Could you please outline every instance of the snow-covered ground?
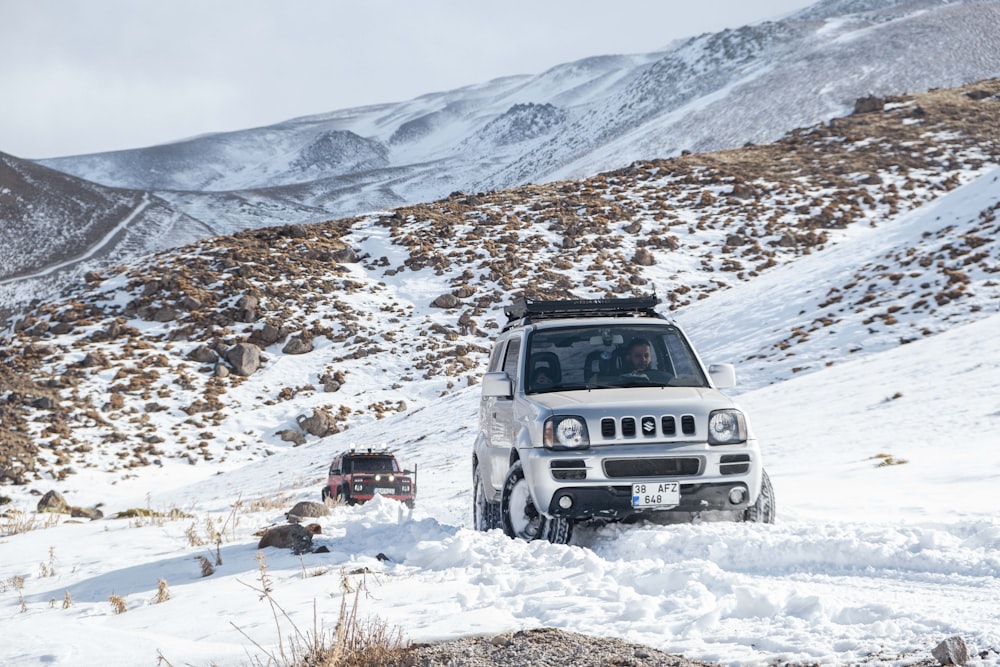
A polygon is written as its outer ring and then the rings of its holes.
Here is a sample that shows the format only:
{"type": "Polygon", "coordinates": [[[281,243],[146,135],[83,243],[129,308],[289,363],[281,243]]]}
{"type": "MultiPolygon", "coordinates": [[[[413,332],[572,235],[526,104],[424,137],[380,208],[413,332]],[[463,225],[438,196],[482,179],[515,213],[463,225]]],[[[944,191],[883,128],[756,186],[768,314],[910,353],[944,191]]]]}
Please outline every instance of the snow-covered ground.
{"type": "MultiPolygon", "coordinates": [[[[930,649],[946,637],[962,635],[976,665],[1000,665],[1000,492],[1000,318],[995,301],[981,304],[973,317],[952,317],[949,331],[896,346],[845,319],[835,336],[796,346],[809,369],[790,374],[786,363],[745,362],[749,340],[793,326],[816,299],[805,286],[834,285],[847,260],[835,245],[766,276],[711,297],[675,314],[710,362],[734,360],[749,380],[737,396],[752,418],[778,498],[778,521],[772,525],[712,523],[578,527],[571,545],[513,541],[498,532],[478,533],[471,526],[471,448],[476,427],[478,387],[456,391],[435,402],[232,469],[186,465],[172,458],[110,486],[106,474],[86,469],[56,486],[78,505],[105,503],[106,520],[51,522],[47,515],[23,515],[38,528],[0,538],[0,665],[151,665],[237,665],[266,659],[295,630],[312,631],[315,613],[328,630],[335,623],[344,594],[359,601],[361,614],[400,628],[409,641],[426,641],[544,626],[627,639],[695,658],[739,665],[806,664],[907,665],[930,657],[930,649]],[[316,500],[331,457],[354,441],[363,446],[390,443],[405,465],[419,465],[419,497],[413,511],[389,500],[332,509],[314,542],[330,551],[299,556],[272,547],[258,552],[255,530],[285,521],[284,514],[298,500],[316,500]],[[274,598],[290,616],[278,621],[258,593],[263,561],[274,598]],[[180,518],[109,518],[128,508],[184,512],[180,518]],[[212,575],[202,576],[201,556],[216,564],[212,575]],[[127,608],[118,614],[108,598],[121,595],[127,608]],[[169,600],[157,601],[159,581],[169,586],[169,600]]],[[[909,224],[918,235],[932,220],[971,219],[989,202],[992,173],[914,214],[843,240],[874,249],[909,224]]],[[[34,499],[6,489],[22,509],[33,509],[34,499]]],[[[405,369],[389,367],[385,377],[399,377],[405,369]]]]}

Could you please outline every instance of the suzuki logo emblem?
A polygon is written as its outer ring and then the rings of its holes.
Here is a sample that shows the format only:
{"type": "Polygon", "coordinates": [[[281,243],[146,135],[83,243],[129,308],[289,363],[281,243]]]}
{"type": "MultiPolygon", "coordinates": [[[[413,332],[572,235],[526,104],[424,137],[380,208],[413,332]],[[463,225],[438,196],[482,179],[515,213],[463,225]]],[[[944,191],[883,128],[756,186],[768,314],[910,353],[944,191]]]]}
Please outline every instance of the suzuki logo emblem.
{"type": "Polygon", "coordinates": [[[642,432],[648,435],[652,435],[655,434],[655,421],[651,418],[643,418],[641,424],[642,432]]]}

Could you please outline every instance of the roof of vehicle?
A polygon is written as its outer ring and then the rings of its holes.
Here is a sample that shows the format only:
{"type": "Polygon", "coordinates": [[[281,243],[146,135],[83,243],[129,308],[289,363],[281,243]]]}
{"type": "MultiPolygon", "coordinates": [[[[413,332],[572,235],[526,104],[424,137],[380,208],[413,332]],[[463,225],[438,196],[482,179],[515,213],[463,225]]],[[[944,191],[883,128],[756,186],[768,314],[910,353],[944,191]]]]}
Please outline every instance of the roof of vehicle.
{"type": "Polygon", "coordinates": [[[501,331],[546,320],[559,319],[574,320],[596,318],[646,317],[662,320],[667,318],[654,310],[661,300],[654,294],[640,297],[599,299],[547,300],[534,300],[523,297],[517,299],[503,310],[509,319],[501,331]]]}
{"type": "Polygon", "coordinates": [[[376,450],[373,448],[368,448],[365,450],[356,450],[352,449],[341,452],[338,456],[343,457],[378,457],[395,458],[395,456],[392,452],[385,450],[376,450]]]}

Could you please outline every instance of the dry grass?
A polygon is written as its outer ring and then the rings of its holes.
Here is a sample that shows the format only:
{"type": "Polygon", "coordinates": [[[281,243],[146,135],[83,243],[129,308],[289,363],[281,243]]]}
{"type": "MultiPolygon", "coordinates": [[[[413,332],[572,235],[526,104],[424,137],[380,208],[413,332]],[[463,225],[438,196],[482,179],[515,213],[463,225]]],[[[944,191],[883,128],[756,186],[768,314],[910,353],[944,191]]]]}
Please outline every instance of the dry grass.
{"type": "Polygon", "coordinates": [[[27,512],[14,509],[9,509],[0,518],[0,537],[6,537],[39,529],[52,527],[60,523],[60,514],[43,513],[44,518],[40,518],[39,512],[27,512]]]}
{"type": "Polygon", "coordinates": [[[871,460],[878,460],[876,467],[884,467],[896,465],[902,465],[908,463],[907,459],[898,458],[886,453],[879,453],[869,459],[871,460]]]}
{"type": "Polygon", "coordinates": [[[113,611],[117,614],[121,614],[128,610],[125,599],[121,596],[113,593],[108,599],[108,600],[112,607],[113,611]]]}
{"type": "Polygon", "coordinates": [[[170,594],[168,585],[166,580],[160,578],[158,581],[157,593],[154,599],[154,603],[163,603],[170,599],[170,594]]]}
{"type": "Polygon", "coordinates": [[[358,604],[363,585],[354,590],[353,600],[348,594],[351,590],[350,582],[343,576],[341,588],[344,592],[336,625],[332,630],[323,627],[314,601],[313,612],[313,628],[304,632],[295,624],[273,596],[273,583],[268,573],[263,552],[258,552],[259,572],[259,585],[246,585],[259,594],[259,598],[270,605],[279,642],[276,650],[268,650],[234,625],[262,654],[251,663],[261,667],[273,665],[281,667],[384,667],[401,664],[408,649],[400,628],[391,628],[382,620],[361,620],[358,615],[358,604]],[[287,624],[292,630],[286,643],[284,628],[287,624]]]}
{"type": "Polygon", "coordinates": [[[216,571],[211,561],[204,556],[200,555],[196,557],[200,564],[201,568],[202,577],[211,576],[216,571]]]}

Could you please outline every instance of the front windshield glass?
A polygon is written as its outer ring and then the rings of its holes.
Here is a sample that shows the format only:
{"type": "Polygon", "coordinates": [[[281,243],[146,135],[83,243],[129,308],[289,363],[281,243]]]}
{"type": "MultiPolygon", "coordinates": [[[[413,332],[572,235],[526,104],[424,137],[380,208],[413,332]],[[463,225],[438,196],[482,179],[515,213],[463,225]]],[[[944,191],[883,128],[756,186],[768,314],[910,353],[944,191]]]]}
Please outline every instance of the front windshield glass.
{"type": "Polygon", "coordinates": [[[689,345],[677,328],[669,324],[636,326],[622,325],[578,326],[537,330],[528,337],[525,373],[525,390],[528,394],[575,389],[592,389],[631,386],[707,387],[707,381],[689,345]]]}
{"type": "Polygon", "coordinates": [[[395,471],[394,459],[387,457],[359,457],[351,460],[349,471],[357,473],[386,473],[395,471]]]}

